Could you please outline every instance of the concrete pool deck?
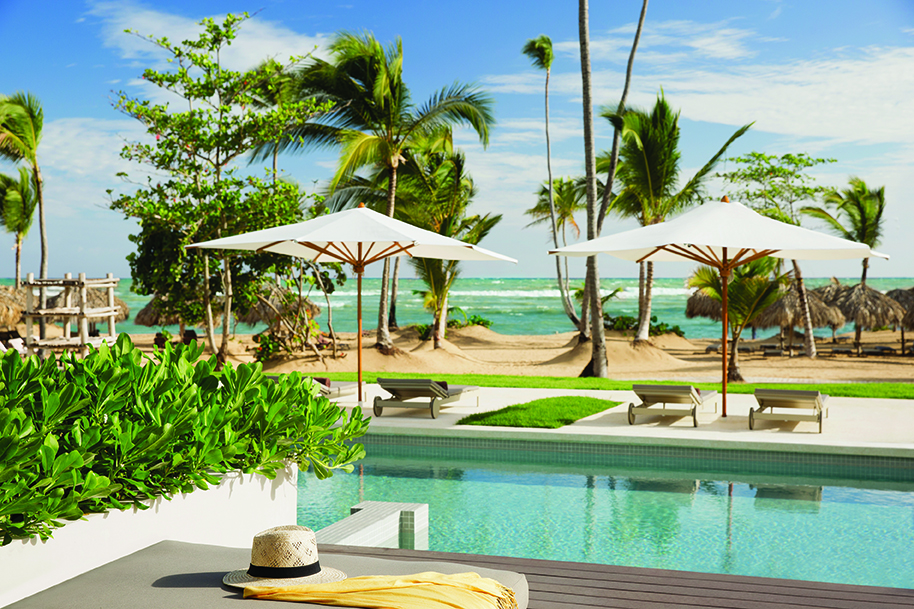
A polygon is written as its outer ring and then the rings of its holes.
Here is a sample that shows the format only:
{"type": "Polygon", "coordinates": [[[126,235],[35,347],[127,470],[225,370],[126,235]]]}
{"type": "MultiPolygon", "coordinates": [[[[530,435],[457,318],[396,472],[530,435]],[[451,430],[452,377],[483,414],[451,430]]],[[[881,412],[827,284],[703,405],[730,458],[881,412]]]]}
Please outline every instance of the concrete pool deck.
{"type": "MultiPolygon", "coordinates": [[[[823,422],[823,432],[819,435],[817,423],[810,422],[757,421],[755,431],[748,428],[749,409],[758,406],[752,394],[728,394],[728,417],[722,417],[718,398],[717,411],[707,405],[698,412],[698,427],[693,427],[691,417],[664,417],[639,415],[634,426],[628,424],[626,409],[629,402],[639,402],[632,391],[493,388],[484,387],[453,405],[442,408],[438,419],[432,419],[428,408],[385,408],[382,417],[372,416],[372,403],[375,396],[389,397],[377,384],[369,384],[363,402],[363,412],[372,419],[368,434],[468,437],[490,439],[661,445],[684,447],[718,448],[894,457],[914,459],[914,400],[874,399],[831,397],[827,403],[827,416],[823,422]],[[473,413],[493,410],[541,398],[568,395],[587,396],[620,402],[619,406],[555,430],[456,425],[461,418],[473,413]]],[[[354,395],[340,400],[340,405],[351,408],[357,405],[354,395]]]]}

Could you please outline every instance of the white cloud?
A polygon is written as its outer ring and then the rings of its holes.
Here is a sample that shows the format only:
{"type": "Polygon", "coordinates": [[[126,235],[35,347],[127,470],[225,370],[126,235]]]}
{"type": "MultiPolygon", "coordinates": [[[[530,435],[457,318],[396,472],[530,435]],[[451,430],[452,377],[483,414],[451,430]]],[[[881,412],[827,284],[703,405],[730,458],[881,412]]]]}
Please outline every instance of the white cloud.
{"type": "MultiPolygon", "coordinates": [[[[110,2],[100,1],[92,4],[88,14],[101,18],[103,23],[102,34],[105,46],[117,49],[123,59],[143,60],[147,64],[152,61],[156,69],[164,70],[170,66],[166,62],[169,54],[146,38],[149,34],[155,37],[167,36],[174,44],[187,39],[196,40],[201,30],[200,18],[191,18],[161,12],[135,2],[110,2]],[[139,35],[124,33],[126,29],[136,31],[139,35]]],[[[286,63],[290,57],[305,55],[313,52],[317,57],[325,56],[329,36],[324,34],[308,35],[297,33],[276,22],[270,21],[265,16],[257,15],[242,24],[238,36],[222,54],[225,66],[235,70],[246,70],[254,67],[269,56],[286,63]],[[264,49],[269,49],[269,55],[265,54],[264,49]]],[[[219,23],[224,14],[211,16],[219,23]]]]}

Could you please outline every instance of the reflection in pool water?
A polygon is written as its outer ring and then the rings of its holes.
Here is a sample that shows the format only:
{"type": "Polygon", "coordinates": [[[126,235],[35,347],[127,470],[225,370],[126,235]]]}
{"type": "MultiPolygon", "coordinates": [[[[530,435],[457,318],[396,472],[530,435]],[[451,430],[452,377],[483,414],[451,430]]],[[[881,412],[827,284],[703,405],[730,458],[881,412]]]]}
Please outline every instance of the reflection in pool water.
{"type": "Polygon", "coordinates": [[[363,500],[428,503],[430,517],[429,550],[509,556],[894,587],[914,587],[914,485],[859,488],[770,476],[716,478],[700,472],[668,472],[600,467],[597,475],[580,471],[584,466],[553,468],[512,463],[503,465],[478,462],[448,465],[414,455],[410,458],[367,458],[353,472],[319,482],[311,473],[299,477],[299,524],[319,529],[347,516],[351,506],[363,500]]]}

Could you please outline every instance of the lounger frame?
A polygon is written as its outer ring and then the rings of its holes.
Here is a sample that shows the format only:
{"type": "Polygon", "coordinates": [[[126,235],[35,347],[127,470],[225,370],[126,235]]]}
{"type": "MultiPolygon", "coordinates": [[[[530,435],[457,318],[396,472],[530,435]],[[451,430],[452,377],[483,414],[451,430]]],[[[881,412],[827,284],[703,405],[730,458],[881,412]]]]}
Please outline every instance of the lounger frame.
{"type": "Polygon", "coordinates": [[[466,385],[449,385],[445,386],[430,379],[384,379],[378,378],[377,381],[381,388],[390,393],[392,397],[386,399],[376,396],[373,403],[373,414],[378,417],[382,416],[384,407],[424,408],[428,406],[432,419],[438,418],[441,407],[453,403],[470,394],[476,394],[476,406],[480,405],[478,395],[479,387],[466,385]]]}
{"type": "Polygon", "coordinates": [[[642,401],[641,405],[636,406],[634,402],[630,403],[628,409],[628,421],[629,425],[634,425],[636,415],[643,414],[662,416],[692,417],[694,427],[698,427],[697,416],[697,408],[710,401],[714,402],[716,413],[716,391],[700,392],[690,385],[645,385],[635,384],[632,389],[642,401]],[[668,404],[677,404],[682,406],[670,408],[668,404]]]}
{"type": "Polygon", "coordinates": [[[756,389],[754,395],[759,405],[758,409],[750,408],[749,417],[749,430],[755,429],[755,420],[800,421],[817,422],[820,434],[822,430],[823,411],[827,412],[825,404],[829,396],[813,390],[756,389]],[[796,409],[812,411],[807,413],[796,413],[796,409]],[[784,412],[784,409],[795,412],[784,412]]]}

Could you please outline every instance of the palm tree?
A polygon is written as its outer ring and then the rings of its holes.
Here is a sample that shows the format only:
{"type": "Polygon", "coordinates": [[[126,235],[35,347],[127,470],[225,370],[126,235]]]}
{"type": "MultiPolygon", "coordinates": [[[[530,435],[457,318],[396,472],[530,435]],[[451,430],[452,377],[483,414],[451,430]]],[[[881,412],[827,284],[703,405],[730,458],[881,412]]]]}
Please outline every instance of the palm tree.
{"type": "MultiPolygon", "coordinates": [[[[534,219],[526,227],[530,227],[548,222],[552,224],[552,235],[555,248],[559,247],[556,231],[561,231],[562,246],[567,245],[567,236],[566,229],[569,225],[576,239],[580,236],[581,230],[574,217],[575,213],[585,210],[584,199],[587,193],[579,182],[570,178],[555,178],[551,188],[544,184],[540,189],[536,205],[523,213],[534,219]]],[[[565,261],[564,278],[562,273],[561,266],[557,264],[557,273],[563,300],[570,295],[569,285],[568,257],[563,257],[565,261]]],[[[580,324],[572,306],[570,314],[566,308],[566,313],[576,325],[580,324]]]]}
{"type": "MultiPolygon", "coordinates": [[[[594,132],[589,34],[589,11],[588,0],[579,0],[579,40],[581,65],[586,198],[587,216],[587,236],[588,240],[598,237],[598,216],[596,166],[594,143],[594,132]]],[[[585,294],[585,303],[589,303],[589,312],[591,317],[592,357],[586,373],[595,377],[604,378],[608,376],[606,353],[605,333],[602,322],[602,304],[599,291],[599,274],[596,256],[589,256],[586,261],[585,294]]]]}
{"type": "MultiPolygon", "coordinates": [[[[48,271],[48,247],[46,231],[43,191],[43,181],[37,157],[43,129],[43,110],[39,99],[30,93],[18,92],[9,97],[0,96],[0,157],[14,162],[25,161],[32,173],[38,209],[41,254],[39,276],[46,280],[48,271]]],[[[39,335],[42,339],[46,337],[45,321],[42,317],[39,322],[39,335]]],[[[39,299],[41,308],[46,308],[46,291],[41,287],[39,299]]]]}
{"type": "MultiPolygon", "coordinates": [[[[764,257],[733,269],[728,286],[728,319],[733,347],[730,351],[730,358],[728,364],[727,381],[744,381],[739,368],[738,344],[742,331],[761,313],[780,298],[782,286],[786,285],[790,279],[788,274],[780,275],[774,273],[780,262],[774,258],[764,257]]],[[[722,287],[720,275],[714,268],[703,266],[697,269],[689,281],[689,286],[698,288],[708,296],[718,301],[722,301],[722,287]]]]}
{"type": "MultiPolygon", "coordinates": [[[[604,108],[601,113],[620,133],[622,142],[620,153],[622,161],[616,172],[622,187],[613,204],[613,211],[623,216],[637,219],[642,227],[663,222],[669,216],[699,202],[703,195],[703,187],[716,164],[732,142],[744,134],[752,125],[746,125],[737,130],[719,150],[681,189],[677,190],[681,154],[679,148],[680,129],[678,124],[679,113],[672,110],[661,91],[650,112],[640,109],[626,109],[620,114],[616,110],[604,108]]],[[[649,333],[653,263],[642,263],[642,280],[639,285],[639,327],[634,342],[648,341],[649,333]]]]}
{"type": "Polygon", "coordinates": [[[38,202],[34,180],[34,176],[26,167],[19,167],[19,180],[9,176],[0,174],[0,218],[7,231],[16,235],[15,257],[16,273],[16,286],[20,286],[21,278],[21,252],[22,242],[31,228],[34,216],[34,211],[38,202]]]}
{"type": "MultiPolygon", "coordinates": [[[[400,39],[385,49],[370,33],[341,33],[330,46],[331,62],[315,59],[296,73],[293,86],[297,98],[334,103],[333,107],[314,121],[290,130],[288,137],[279,144],[280,149],[303,149],[310,146],[340,148],[338,168],[331,182],[331,191],[365,167],[382,166],[388,172],[387,215],[393,217],[396,203],[398,171],[413,140],[442,126],[464,124],[473,128],[484,145],[488,144],[489,129],[494,123],[491,97],[469,85],[456,83],[439,91],[420,107],[415,105],[402,78],[403,52],[400,39]]],[[[378,346],[386,351],[392,348],[388,324],[387,300],[389,275],[389,260],[385,259],[378,319],[378,346]]]]}
{"type": "MultiPolygon", "coordinates": [[[[403,177],[404,194],[398,211],[402,219],[427,230],[472,244],[478,244],[501,221],[502,216],[489,214],[468,216],[466,211],[477,191],[471,177],[466,173],[464,155],[458,151],[449,153],[437,152],[426,154],[416,151],[413,156],[414,170],[403,177]]],[[[425,307],[433,313],[433,335],[435,348],[439,348],[447,326],[448,294],[460,272],[459,261],[421,258],[410,259],[418,277],[425,283],[427,288],[424,292],[425,307]]]]}
{"type": "MultiPolygon", "coordinates": [[[[824,221],[835,234],[845,239],[866,244],[874,250],[880,243],[883,232],[883,216],[886,203],[884,186],[877,189],[870,189],[860,177],[851,177],[849,181],[850,187],[841,191],[833,190],[823,196],[824,207],[806,206],[800,209],[801,213],[824,221]],[[828,209],[834,209],[834,216],[828,209]]],[[[865,284],[869,262],[869,258],[864,258],[862,262],[861,284],[865,284]]]]}
{"type": "MultiPolygon", "coordinates": [[[[534,67],[545,70],[545,127],[547,174],[547,201],[552,228],[553,243],[555,248],[559,248],[558,237],[558,221],[555,208],[553,188],[553,177],[551,165],[551,148],[549,130],[549,84],[552,64],[554,57],[552,42],[549,36],[543,34],[536,38],[528,40],[521,51],[532,60],[534,67]]],[[[556,265],[557,279],[563,306],[566,314],[575,326],[579,328],[581,324],[572,305],[567,285],[567,272],[564,282],[562,277],[561,260],[556,256],[556,265]]]]}

